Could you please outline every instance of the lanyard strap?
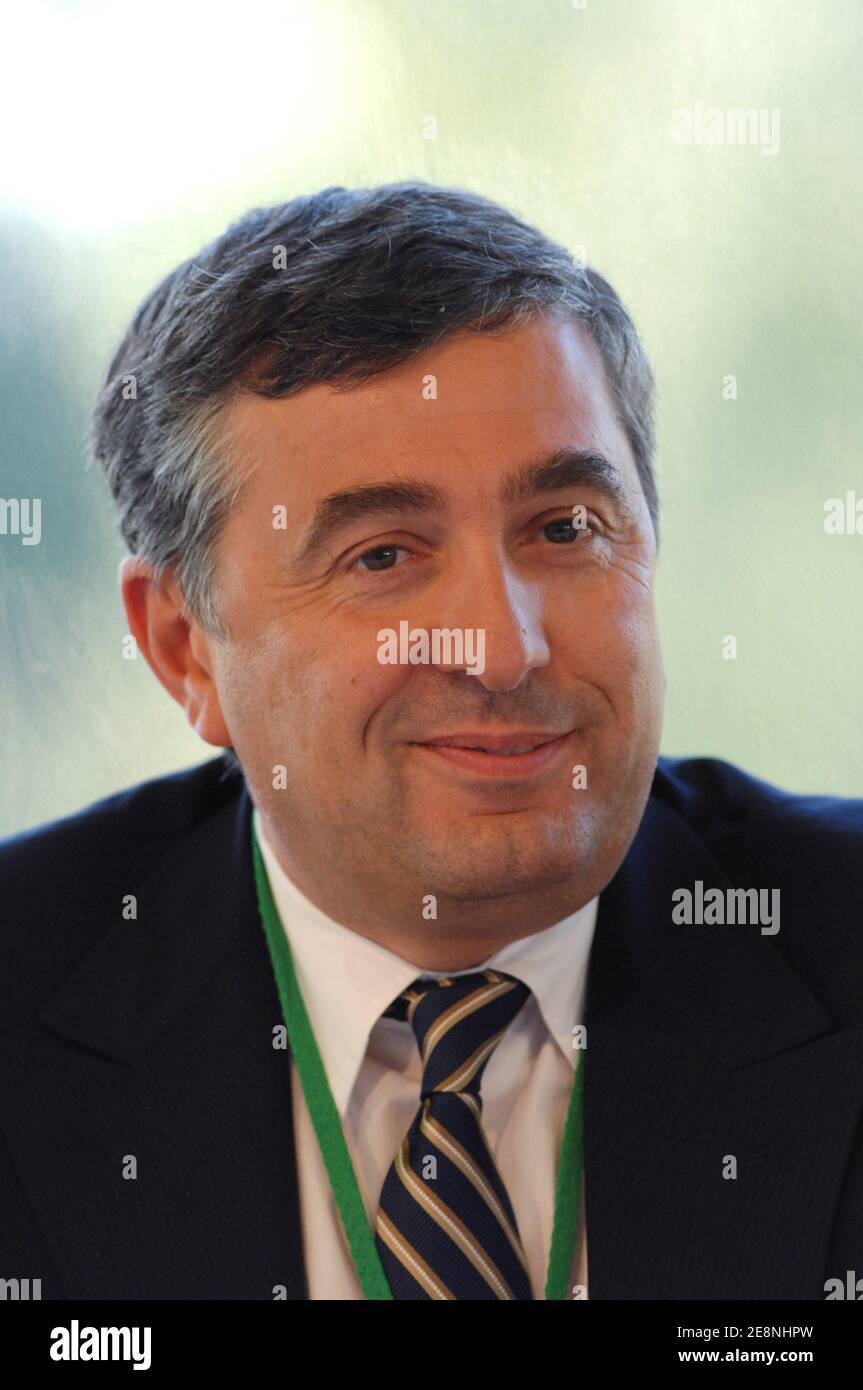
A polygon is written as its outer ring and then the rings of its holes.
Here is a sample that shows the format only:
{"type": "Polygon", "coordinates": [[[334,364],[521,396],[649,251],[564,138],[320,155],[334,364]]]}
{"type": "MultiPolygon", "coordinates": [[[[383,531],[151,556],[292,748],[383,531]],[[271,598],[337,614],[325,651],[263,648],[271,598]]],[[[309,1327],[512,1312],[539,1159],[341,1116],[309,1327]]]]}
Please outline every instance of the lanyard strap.
{"type": "MultiPolygon", "coordinates": [[[[287,936],[278,915],[253,825],[252,836],[254,871],[258,903],[291,1050],[296,1062],[305,1098],[363,1292],[367,1300],[392,1300],[392,1294],[381,1263],[344,1136],[341,1123],[296,976],[287,936]]],[[[580,1201],[582,1161],[582,1096],[583,1066],[579,1059],[570,1096],[557,1170],[554,1220],[545,1293],[546,1300],[568,1299],[571,1261],[575,1247],[580,1201]]]]}

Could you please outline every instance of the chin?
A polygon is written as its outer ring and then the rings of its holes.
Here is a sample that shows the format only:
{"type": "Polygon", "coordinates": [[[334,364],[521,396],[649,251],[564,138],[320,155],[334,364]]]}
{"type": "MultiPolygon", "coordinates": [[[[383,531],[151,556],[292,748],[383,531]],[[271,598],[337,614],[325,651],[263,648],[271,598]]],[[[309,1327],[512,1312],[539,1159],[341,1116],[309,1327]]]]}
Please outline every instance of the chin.
{"type": "Polygon", "coordinates": [[[541,870],[514,872],[511,866],[493,874],[486,873],[456,872],[448,875],[437,872],[436,879],[439,894],[458,901],[486,902],[499,898],[516,898],[521,895],[536,894],[577,877],[579,871],[571,865],[544,866],[541,870]]]}
{"type": "Polygon", "coordinates": [[[430,884],[429,892],[438,892],[455,899],[476,900],[536,893],[584,875],[595,857],[592,846],[570,830],[564,838],[557,826],[558,835],[541,837],[541,842],[532,836],[519,843],[520,837],[509,835],[504,846],[478,836],[474,844],[464,831],[437,850],[426,844],[421,865],[414,864],[414,874],[421,882],[430,884]]]}

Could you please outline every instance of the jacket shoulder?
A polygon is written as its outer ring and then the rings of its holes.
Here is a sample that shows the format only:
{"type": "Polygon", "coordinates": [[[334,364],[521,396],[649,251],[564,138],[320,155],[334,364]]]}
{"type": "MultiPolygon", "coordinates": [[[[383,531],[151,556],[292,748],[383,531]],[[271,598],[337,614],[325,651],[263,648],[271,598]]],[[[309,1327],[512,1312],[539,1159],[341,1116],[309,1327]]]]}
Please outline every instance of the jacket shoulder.
{"type": "Polygon", "coordinates": [[[863,798],[792,792],[759,778],[726,761],[709,757],[660,757],[651,793],[675,810],[706,840],[738,837],[752,846],[779,839],[791,848],[796,843],[821,841],[835,846],[840,853],[844,849],[859,852],[863,844],[863,798]]]}
{"type": "Polygon", "coordinates": [[[860,924],[860,871],[863,864],[863,799],[788,792],[721,760],[709,758],[659,759],[652,793],[679,815],[701,840],[735,887],[763,889],[779,893],[775,903],[781,906],[781,928],[771,942],[839,1019],[857,1019],[863,994],[863,931],[860,924]]]}
{"type": "Polygon", "coordinates": [[[176,846],[238,795],[245,784],[241,774],[233,772],[223,756],[183,771],[143,782],[102,799],[73,814],[36,827],[0,841],[0,975],[13,992],[37,981],[46,988],[72,968],[111,923],[120,919],[123,895],[134,893],[176,846]]]}
{"type": "Polygon", "coordinates": [[[241,778],[232,772],[222,756],[179,772],[154,778],[107,796],[71,814],[0,840],[0,881],[5,885],[21,871],[39,865],[55,869],[64,858],[93,857],[106,861],[112,854],[157,856],[161,848],[181,837],[235,796],[241,778]]]}

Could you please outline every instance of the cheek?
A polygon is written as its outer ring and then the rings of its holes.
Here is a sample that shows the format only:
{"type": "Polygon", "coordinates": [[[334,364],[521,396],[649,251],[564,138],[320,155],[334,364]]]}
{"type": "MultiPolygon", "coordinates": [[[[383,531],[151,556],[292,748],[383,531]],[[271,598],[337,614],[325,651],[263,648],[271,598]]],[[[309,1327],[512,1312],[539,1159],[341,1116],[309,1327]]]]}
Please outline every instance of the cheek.
{"type": "Polygon", "coordinates": [[[657,627],[652,595],[647,591],[626,585],[620,588],[610,586],[597,595],[594,601],[577,609],[561,640],[570,673],[602,692],[614,710],[617,721],[628,728],[650,722],[646,717],[659,702],[662,686],[662,671],[657,627]]]}
{"type": "Polygon", "coordinates": [[[341,761],[339,749],[354,749],[364,741],[366,726],[399,690],[410,668],[383,666],[376,661],[377,646],[366,641],[355,645],[319,637],[313,641],[286,641],[282,633],[271,630],[254,641],[235,646],[220,675],[226,695],[222,705],[230,726],[242,726],[259,747],[282,748],[286,733],[291,736],[291,750],[294,760],[329,758],[335,763],[341,761]]]}

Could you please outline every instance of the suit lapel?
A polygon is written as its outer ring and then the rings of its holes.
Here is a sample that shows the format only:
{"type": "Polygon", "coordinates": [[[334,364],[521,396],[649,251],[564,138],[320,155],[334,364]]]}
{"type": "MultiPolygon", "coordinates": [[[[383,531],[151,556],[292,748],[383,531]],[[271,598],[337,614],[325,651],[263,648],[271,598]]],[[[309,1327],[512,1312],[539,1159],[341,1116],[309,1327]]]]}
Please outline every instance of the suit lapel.
{"type": "Polygon", "coordinates": [[[587,985],[585,1079],[585,1169],[589,1294],[592,1299],[822,1298],[831,1226],[863,1098],[863,1031],[859,1026],[835,1031],[831,1017],[785,962],[772,937],[761,934],[758,925],[673,925],[672,892],[701,880],[706,888],[735,886],[680,816],[654,797],[621,869],[601,896],[587,985]]]}
{"type": "Polygon", "coordinates": [[[10,1147],[68,1296],[87,1298],[304,1298],[306,1294],[294,1148],[289,1053],[273,1048],[273,1030],[282,1020],[254,895],[250,847],[250,800],[244,787],[239,802],[232,800],[184,841],[145,884],[123,884],[120,893],[137,897],[137,920],[116,922],[43,1009],[34,1037],[10,1050],[3,1067],[15,1077],[4,1099],[10,1147]]]}

